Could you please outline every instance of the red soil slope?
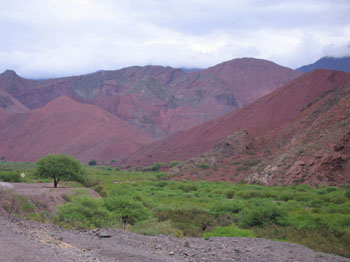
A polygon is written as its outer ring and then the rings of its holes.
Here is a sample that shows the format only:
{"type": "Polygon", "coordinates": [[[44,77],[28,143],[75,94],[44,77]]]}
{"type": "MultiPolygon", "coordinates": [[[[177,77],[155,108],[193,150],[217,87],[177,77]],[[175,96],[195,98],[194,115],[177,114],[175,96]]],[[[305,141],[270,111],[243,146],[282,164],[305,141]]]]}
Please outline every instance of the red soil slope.
{"type": "Polygon", "coordinates": [[[317,70],[302,76],[281,88],[239,110],[234,111],[216,119],[195,127],[187,131],[173,135],[149,145],[146,145],[136,152],[127,157],[125,161],[126,165],[146,165],[157,162],[168,162],[172,160],[185,160],[210,150],[216,143],[239,130],[247,130],[253,137],[262,136],[266,136],[274,132],[278,132],[278,128],[283,124],[291,120],[309,103],[326,91],[334,89],[344,84],[350,80],[350,74],[335,71],[317,70]]]}
{"type": "Polygon", "coordinates": [[[82,76],[71,77],[41,81],[36,81],[24,79],[18,76],[12,71],[8,71],[0,75],[0,89],[4,90],[31,110],[42,107],[51,101],[62,95],[70,97],[77,101],[94,104],[114,114],[148,134],[156,138],[160,138],[175,132],[188,129],[199,124],[218,117],[226,113],[243,106],[270,92],[301,75],[302,73],[278,65],[268,61],[250,58],[235,59],[198,72],[185,73],[180,69],[157,66],[131,67],[115,71],[104,71],[82,76]]]}
{"type": "Polygon", "coordinates": [[[0,155],[4,155],[7,160],[26,161],[34,161],[43,156],[49,153],[59,153],[63,152],[76,157],[80,160],[86,162],[92,159],[109,161],[107,160],[117,159],[129,153],[134,151],[141,145],[152,142],[152,139],[116,116],[101,109],[93,105],[78,103],[66,97],[60,97],[41,108],[28,113],[18,114],[8,114],[0,111],[0,155]]]}

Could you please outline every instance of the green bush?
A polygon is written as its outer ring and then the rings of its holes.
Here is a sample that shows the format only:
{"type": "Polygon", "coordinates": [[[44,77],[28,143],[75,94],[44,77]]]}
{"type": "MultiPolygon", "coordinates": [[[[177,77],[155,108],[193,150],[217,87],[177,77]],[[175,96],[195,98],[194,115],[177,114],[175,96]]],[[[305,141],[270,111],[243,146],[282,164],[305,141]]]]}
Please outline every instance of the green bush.
{"type": "Polygon", "coordinates": [[[112,217],[110,213],[103,205],[103,199],[96,199],[88,197],[77,197],[72,199],[72,202],[67,203],[57,208],[57,214],[59,222],[64,226],[70,227],[74,227],[82,229],[86,229],[98,227],[107,227],[113,224],[111,219],[112,217]]]}
{"type": "Polygon", "coordinates": [[[126,226],[128,224],[134,225],[137,222],[147,219],[150,215],[149,211],[139,202],[132,199],[126,196],[122,196],[120,197],[109,197],[105,199],[105,205],[108,210],[126,226]]]}
{"type": "Polygon", "coordinates": [[[88,165],[93,166],[97,165],[97,161],[95,160],[90,160],[88,163],[88,165]]]}
{"type": "Polygon", "coordinates": [[[208,207],[208,212],[213,215],[213,216],[218,217],[225,214],[231,214],[238,213],[243,209],[244,205],[239,201],[235,201],[229,200],[231,201],[222,201],[212,202],[208,207]]]}
{"type": "Polygon", "coordinates": [[[349,199],[350,199],[350,188],[348,188],[344,194],[345,197],[349,199]]]}
{"type": "Polygon", "coordinates": [[[165,173],[161,172],[163,173],[159,173],[156,175],[156,179],[159,180],[168,180],[170,176],[168,175],[170,174],[165,173]]]}
{"type": "Polygon", "coordinates": [[[203,236],[204,238],[217,237],[241,237],[254,238],[256,237],[254,233],[250,230],[246,229],[241,229],[234,225],[235,224],[230,224],[232,225],[221,227],[217,227],[212,231],[204,233],[203,236]]]}
{"type": "Polygon", "coordinates": [[[161,221],[165,221],[170,220],[175,227],[183,232],[184,236],[191,236],[198,237],[202,235],[202,233],[213,228],[216,224],[215,219],[212,215],[205,211],[200,209],[188,209],[187,210],[183,209],[169,210],[169,209],[156,212],[156,217],[161,221]]]}
{"type": "Polygon", "coordinates": [[[176,160],[172,160],[174,161],[170,162],[169,167],[173,167],[178,165],[182,163],[181,162],[176,160]]]}
{"type": "Polygon", "coordinates": [[[159,167],[166,165],[163,163],[156,163],[151,166],[152,171],[157,171],[161,168],[159,167]]]}
{"type": "Polygon", "coordinates": [[[0,171],[0,181],[9,182],[21,182],[21,178],[19,172],[11,171],[0,171]]]}
{"type": "Polygon", "coordinates": [[[201,163],[203,164],[200,164],[197,166],[203,169],[209,169],[210,167],[210,165],[206,163],[201,163]]]}
{"type": "Polygon", "coordinates": [[[247,167],[251,167],[255,166],[261,162],[261,160],[257,159],[247,159],[249,160],[245,160],[243,163],[243,166],[247,167]]]}
{"type": "Polygon", "coordinates": [[[197,189],[198,189],[196,185],[191,184],[187,185],[185,184],[181,184],[183,185],[179,185],[178,188],[182,190],[182,191],[188,193],[186,192],[197,191],[197,189]]]}
{"type": "Polygon", "coordinates": [[[264,201],[255,201],[252,206],[244,208],[239,217],[238,220],[239,225],[245,228],[256,227],[263,227],[269,225],[269,224],[286,225],[288,224],[288,219],[286,211],[278,207],[276,204],[264,201]]]}
{"type": "Polygon", "coordinates": [[[227,199],[232,199],[234,196],[236,192],[235,190],[231,190],[227,191],[225,195],[227,199]]]}

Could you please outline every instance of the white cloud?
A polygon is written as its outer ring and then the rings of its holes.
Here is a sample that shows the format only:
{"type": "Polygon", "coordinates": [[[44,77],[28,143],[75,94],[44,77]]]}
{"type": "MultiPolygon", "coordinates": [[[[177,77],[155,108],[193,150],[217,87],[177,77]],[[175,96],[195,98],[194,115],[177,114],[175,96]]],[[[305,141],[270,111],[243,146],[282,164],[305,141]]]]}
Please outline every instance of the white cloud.
{"type": "Polygon", "coordinates": [[[313,62],[324,55],[340,55],[348,53],[347,45],[350,40],[350,21],[348,17],[350,10],[349,0],[268,1],[260,0],[245,1],[241,0],[184,0],[171,1],[161,0],[33,0],[0,0],[0,31],[2,38],[0,45],[0,72],[11,67],[21,75],[29,77],[39,77],[81,74],[102,69],[114,69],[134,65],[158,64],[171,66],[206,67],[237,57],[257,57],[267,59],[289,67],[296,67],[313,62]]]}

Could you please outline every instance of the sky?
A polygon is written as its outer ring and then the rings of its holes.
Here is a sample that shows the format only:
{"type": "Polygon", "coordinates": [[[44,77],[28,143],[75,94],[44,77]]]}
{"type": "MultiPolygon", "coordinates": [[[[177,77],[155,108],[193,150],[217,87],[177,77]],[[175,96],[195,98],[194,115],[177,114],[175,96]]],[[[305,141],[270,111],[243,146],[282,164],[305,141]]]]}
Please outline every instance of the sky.
{"type": "Polygon", "coordinates": [[[350,55],[350,0],[194,0],[7,0],[0,0],[0,72],[10,69],[15,70],[19,75],[30,78],[41,78],[65,76],[89,73],[99,70],[113,70],[135,65],[159,65],[177,67],[206,68],[234,58],[251,57],[266,59],[287,67],[295,68],[312,63],[324,56],[333,56],[338,57],[350,55]]]}

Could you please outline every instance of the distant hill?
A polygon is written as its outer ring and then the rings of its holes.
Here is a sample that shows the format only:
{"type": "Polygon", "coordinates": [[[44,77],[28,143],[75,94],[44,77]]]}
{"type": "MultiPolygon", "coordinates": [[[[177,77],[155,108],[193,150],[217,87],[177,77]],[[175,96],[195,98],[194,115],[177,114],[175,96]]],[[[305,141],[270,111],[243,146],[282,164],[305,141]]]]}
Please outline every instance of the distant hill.
{"type": "Polygon", "coordinates": [[[17,113],[41,108],[51,101],[63,95],[69,97],[78,103],[93,104],[113,114],[147,134],[155,138],[161,138],[173,133],[188,129],[194,126],[218,117],[226,113],[243,106],[270,92],[301,75],[302,73],[265,60],[250,58],[242,58],[225,62],[207,69],[185,73],[182,69],[158,66],[135,66],[113,71],[100,71],[85,75],[35,81],[20,77],[13,71],[9,70],[0,75],[0,107],[11,113],[17,113]]]}
{"type": "Polygon", "coordinates": [[[79,103],[65,96],[61,96],[41,108],[25,113],[18,113],[10,114],[6,111],[0,108],[0,155],[11,161],[34,161],[50,153],[65,153],[74,156],[83,162],[87,162],[92,159],[108,161],[120,158],[134,151],[140,146],[153,141],[153,139],[114,115],[104,110],[93,105],[79,103]]]}
{"type": "Polygon", "coordinates": [[[296,69],[297,70],[306,73],[306,72],[310,72],[316,69],[337,70],[337,71],[350,72],[350,56],[346,57],[338,58],[328,57],[324,57],[320,59],[314,63],[309,65],[306,65],[296,69]]]}

